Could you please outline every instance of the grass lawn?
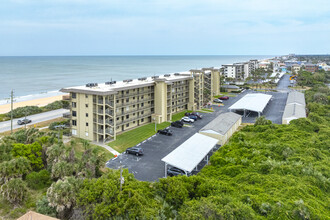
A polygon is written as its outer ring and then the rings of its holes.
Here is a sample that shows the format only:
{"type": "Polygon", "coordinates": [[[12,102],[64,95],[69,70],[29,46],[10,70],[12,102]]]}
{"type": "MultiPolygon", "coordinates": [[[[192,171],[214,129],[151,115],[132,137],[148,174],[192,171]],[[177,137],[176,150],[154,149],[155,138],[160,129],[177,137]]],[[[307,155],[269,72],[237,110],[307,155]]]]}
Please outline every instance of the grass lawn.
{"type": "Polygon", "coordinates": [[[221,94],[217,96],[214,96],[214,98],[218,98],[223,96],[234,97],[238,96],[232,93],[225,92],[221,92],[221,94]]]}
{"type": "Polygon", "coordinates": [[[206,112],[211,113],[215,111],[211,109],[209,109],[204,108],[200,110],[203,110],[200,112],[206,112]]]}
{"type": "MultiPolygon", "coordinates": [[[[121,153],[125,151],[128,148],[134,146],[139,143],[155,134],[155,126],[154,122],[149,124],[145,125],[126,132],[117,136],[116,140],[109,143],[108,145],[117,151],[121,153]]],[[[187,112],[191,112],[193,111],[182,111],[172,116],[172,121],[176,121],[181,119],[184,115],[187,112]]],[[[157,130],[167,128],[170,124],[170,122],[164,122],[160,124],[157,124],[157,130]]]]}
{"type": "MultiPolygon", "coordinates": [[[[148,138],[156,133],[155,130],[155,126],[154,122],[149,124],[145,125],[126,132],[117,136],[116,140],[109,143],[108,145],[117,151],[121,153],[125,151],[128,148],[134,146],[139,143],[148,138]]],[[[168,122],[164,122],[160,124],[157,124],[157,130],[166,128],[166,127],[170,125],[170,123],[168,122]]]]}

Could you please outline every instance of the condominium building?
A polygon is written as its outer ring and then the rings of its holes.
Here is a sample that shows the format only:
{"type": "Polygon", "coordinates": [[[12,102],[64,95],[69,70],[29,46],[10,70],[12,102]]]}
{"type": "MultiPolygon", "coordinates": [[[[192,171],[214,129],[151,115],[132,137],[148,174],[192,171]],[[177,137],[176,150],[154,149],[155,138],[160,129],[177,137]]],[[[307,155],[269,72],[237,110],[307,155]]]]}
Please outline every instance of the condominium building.
{"type": "Polygon", "coordinates": [[[315,64],[305,64],[305,70],[313,73],[317,72],[319,68],[319,66],[315,64]]]}
{"type": "Polygon", "coordinates": [[[236,79],[240,80],[244,80],[248,77],[251,76],[251,72],[257,69],[258,67],[258,60],[249,60],[251,61],[240,63],[236,63],[232,64],[222,65],[223,69],[223,73],[225,77],[235,78],[236,79]]]}
{"type": "Polygon", "coordinates": [[[215,95],[219,95],[220,89],[220,76],[219,69],[211,68],[205,68],[200,70],[191,70],[187,72],[168,74],[161,76],[147,77],[136,79],[125,80],[119,82],[113,81],[100,84],[94,83],[89,83],[84,86],[71,87],[61,89],[62,92],[70,93],[71,103],[71,125],[72,135],[78,137],[93,141],[104,142],[116,139],[116,135],[139,126],[152,122],[159,123],[171,120],[173,114],[185,110],[196,110],[202,108],[203,105],[215,95]]]}

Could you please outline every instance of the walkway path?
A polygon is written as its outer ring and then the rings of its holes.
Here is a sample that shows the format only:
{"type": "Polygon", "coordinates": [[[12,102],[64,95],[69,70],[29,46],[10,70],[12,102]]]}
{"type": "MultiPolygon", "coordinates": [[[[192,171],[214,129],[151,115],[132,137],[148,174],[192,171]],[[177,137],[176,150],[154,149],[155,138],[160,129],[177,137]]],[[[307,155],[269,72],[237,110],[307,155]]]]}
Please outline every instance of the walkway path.
{"type": "Polygon", "coordinates": [[[117,156],[121,154],[109,146],[105,144],[96,142],[92,142],[92,144],[97,145],[104,148],[110,152],[114,155],[118,155],[117,156]]]}

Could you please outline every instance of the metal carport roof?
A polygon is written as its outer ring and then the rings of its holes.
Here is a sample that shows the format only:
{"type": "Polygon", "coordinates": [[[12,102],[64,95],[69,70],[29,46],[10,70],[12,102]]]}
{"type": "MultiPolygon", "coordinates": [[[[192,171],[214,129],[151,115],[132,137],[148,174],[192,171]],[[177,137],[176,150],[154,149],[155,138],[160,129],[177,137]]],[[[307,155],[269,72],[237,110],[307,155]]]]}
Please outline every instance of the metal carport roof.
{"type": "Polygon", "coordinates": [[[205,157],[212,149],[216,145],[218,141],[217,139],[213,138],[197,133],[188,139],[178,147],[162,159],[164,163],[178,168],[187,172],[191,172],[205,157]]]}
{"type": "Polygon", "coordinates": [[[272,95],[263,94],[259,93],[252,93],[248,94],[243,97],[227,109],[232,110],[246,110],[253,111],[261,113],[264,109],[272,97],[272,95]]]}

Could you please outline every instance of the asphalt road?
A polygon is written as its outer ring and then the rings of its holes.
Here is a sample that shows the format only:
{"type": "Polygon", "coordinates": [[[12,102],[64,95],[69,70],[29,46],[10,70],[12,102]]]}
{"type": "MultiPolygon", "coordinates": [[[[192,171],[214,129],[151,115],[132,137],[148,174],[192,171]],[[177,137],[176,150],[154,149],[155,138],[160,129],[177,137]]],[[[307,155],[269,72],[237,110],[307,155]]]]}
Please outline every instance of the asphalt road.
{"type": "MultiPolygon", "coordinates": [[[[27,125],[31,125],[45,121],[46,121],[58,118],[63,116],[64,113],[68,113],[70,111],[66,109],[57,109],[59,110],[55,110],[38,114],[27,116],[28,120],[29,119],[33,121],[27,125]]],[[[0,133],[3,132],[10,131],[11,127],[11,125],[10,121],[6,121],[4,122],[0,122],[0,133]]],[[[13,129],[17,129],[18,128],[26,126],[24,125],[18,125],[17,122],[20,119],[24,119],[24,117],[22,118],[14,119],[13,122],[13,129]]]]}
{"type": "MultiPolygon", "coordinates": [[[[212,109],[216,110],[212,113],[202,113],[204,119],[198,120],[193,124],[180,128],[169,127],[173,132],[173,136],[168,136],[157,134],[139,144],[144,150],[144,155],[139,157],[129,154],[124,153],[113,159],[108,161],[106,164],[107,168],[117,169],[121,166],[129,170],[129,172],[134,174],[135,178],[144,181],[155,181],[165,176],[165,164],[160,160],[172,151],[220,114],[228,111],[228,107],[233,104],[245,95],[249,93],[255,92],[251,90],[247,90],[236,96],[224,101],[224,106],[220,106],[214,105],[212,109]]],[[[265,117],[275,123],[281,124],[282,117],[287,97],[289,81],[289,76],[285,74],[279,82],[278,87],[279,92],[266,93],[274,96],[264,111],[265,117]]],[[[257,115],[250,114],[249,117],[243,117],[242,122],[255,122],[257,115]]],[[[203,161],[198,167],[199,171],[206,164],[203,161]]],[[[209,156],[213,153],[212,151],[209,156]]]]}

